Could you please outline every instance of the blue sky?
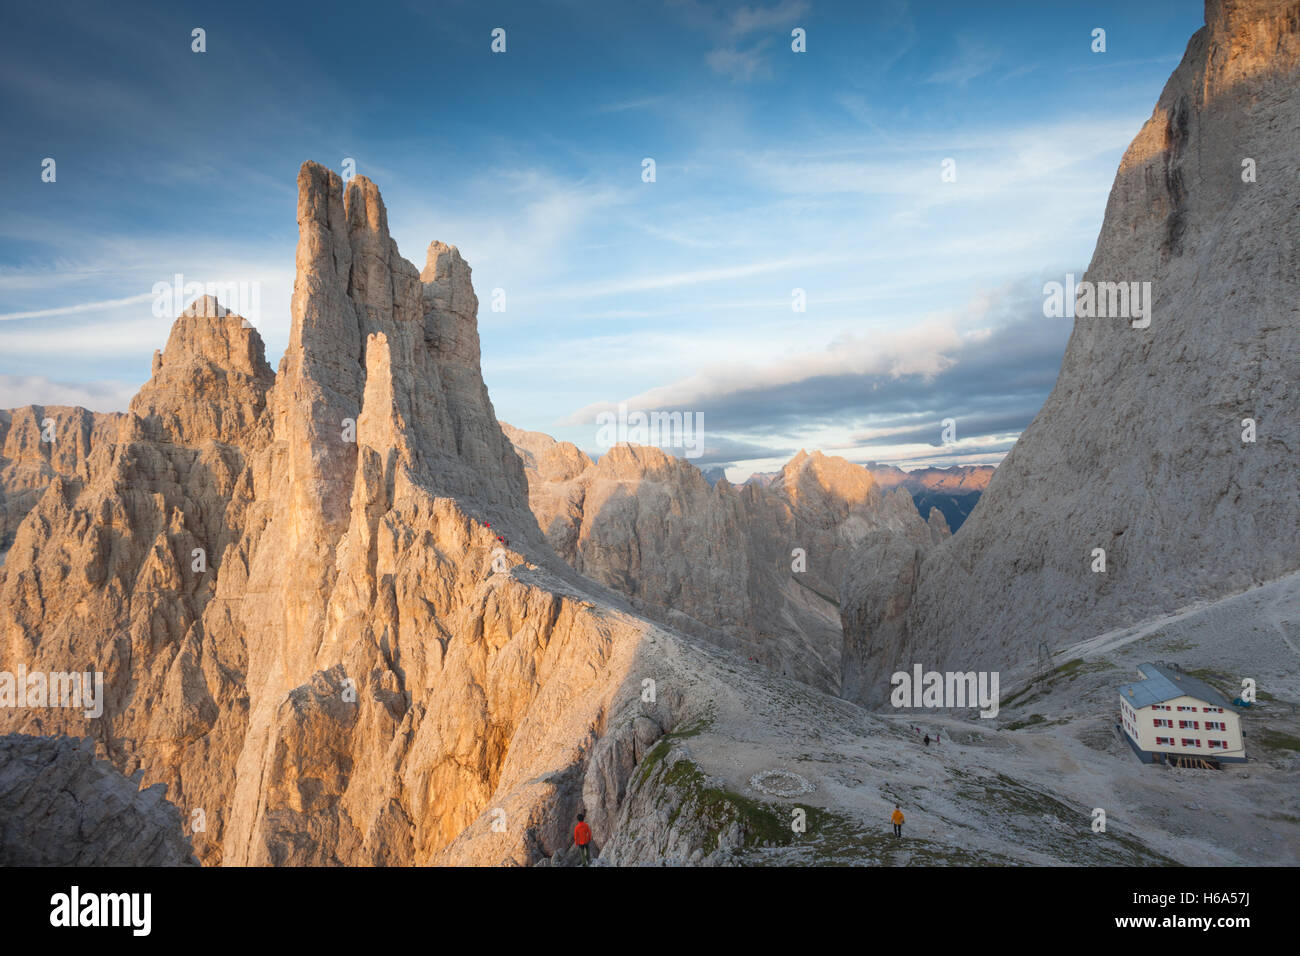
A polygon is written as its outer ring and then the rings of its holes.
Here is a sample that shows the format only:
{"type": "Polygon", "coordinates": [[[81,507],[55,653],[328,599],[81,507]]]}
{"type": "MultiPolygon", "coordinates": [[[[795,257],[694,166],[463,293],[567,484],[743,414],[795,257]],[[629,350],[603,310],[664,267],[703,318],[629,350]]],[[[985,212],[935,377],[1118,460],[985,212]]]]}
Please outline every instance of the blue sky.
{"type": "Polygon", "coordinates": [[[187,280],[260,282],[260,328],[273,366],[286,346],[296,238],[295,175],[306,158],[340,169],[346,157],[381,187],[401,252],[420,267],[431,239],[455,243],[474,269],[486,380],[499,418],[597,450],[595,414],[616,404],[703,413],[707,452],[696,464],[727,466],[730,478],[777,467],[800,447],[904,465],[998,461],[1052,388],[1070,321],[1042,317],[1042,283],[1087,267],[1117,164],[1204,16],[1200,3],[831,3],[803,0],[743,4],[535,2],[522,3],[292,4],[9,4],[0,40],[6,187],[0,224],[0,407],[43,402],[123,410],[166,338],[171,319],[152,316],[151,288],[181,272],[187,280]],[[958,444],[940,445],[941,419],[956,419],[958,444]],[[506,53],[490,52],[493,28],[506,29],[506,53]],[[806,30],[807,53],[791,51],[792,28],[806,30]],[[191,52],[192,28],[206,30],[206,53],[191,52]],[[1091,52],[1093,28],[1106,29],[1106,53],[1091,52]],[[41,182],[43,158],[56,159],[56,182],[41,182]],[[655,159],[655,182],[642,182],[643,158],[655,159]],[[793,289],[805,290],[806,312],[792,311],[793,289]],[[490,310],[495,288],[505,290],[505,312],[490,310]],[[943,160],[955,160],[956,181],[942,181],[943,160]]]}

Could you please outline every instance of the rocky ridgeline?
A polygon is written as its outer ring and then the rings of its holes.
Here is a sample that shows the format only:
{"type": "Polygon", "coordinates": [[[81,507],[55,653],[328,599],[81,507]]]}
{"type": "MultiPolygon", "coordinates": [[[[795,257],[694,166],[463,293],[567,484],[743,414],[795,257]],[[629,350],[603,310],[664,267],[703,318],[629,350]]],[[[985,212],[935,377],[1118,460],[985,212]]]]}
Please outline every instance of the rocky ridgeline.
{"type": "Polygon", "coordinates": [[[1077,318],[1054,391],[999,468],[969,520],[951,540],[925,555],[894,542],[878,542],[864,560],[844,607],[844,686],[854,699],[874,706],[888,698],[890,673],[919,661],[938,670],[1000,669],[1033,657],[1041,641],[1053,649],[1134,620],[1250,587],[1300,567],[1300,501],[1296,464],[1300,430],[1295,390],[1300,379],[1300,273],[1296,269],[1300,214],[1294,197],[1300,170],[1300,4],[1290,0],[1208,0],[1205,21],[1119,166],[1086,282],[1152,282],[1154,312],[1148,328],[1135,328],[1127,318],[1077,318]],[[1254,422],[1255,441],[1243,441],[1247,418],[1254,422]],[[1097,548],[1105,551],[1105,572],[1095,571],[1097,548]]]}
{"type": "Polygon", "coordinates": [[[839,691],[842,636],[838,603],[839,584],[855,550],[874,532],[911,541],[922,551],[949,534],[943,516],[935,510],[928,525],[905,490],[883,493],[868,471],[841,458],[801,452],[767,483],[735,486],[723,478],[711,484],[696,466],[653,447],[618,444],[594,462],[574,445],[504,425],[526,466],[531,507],[553,550],[577,571],[628,596],[638,610],[832,694],[839,691]]]}
{"type": "Polygon", "coordinates": [[[970,494],[983,492],[996,469],[992,465],[954,466],[944,468],[930,467],[919,468],[908,471],[893,466],[870,463],[865,467],[876,482],[883,488],[904,487],[913,492],[921,490],[944,491],[955,494],[970,494]]]}
{"type": "Polygon", "coordinates": [[[927,467],[905,471],[894,466],[867,463],[867,469],[882,489],[904,488],[911,494],[919,512],[925,515],[937,509],[953,532],[958,530],[978,502],[996,468],[992,465],[952,466],[943,468],[927,467]]]}
{"type": "Polygon", "coordinates": [[[3,708],[0,728],[29,734],[85,736],[121,772],[164,787],[184,818],[202,809],[207,827],[193,838],[204,864],[535,863],[567,844],[574,814],[585,802],[599,837],[605,840],[629,773],[619,730],[639,717],[638,740],[672,727],[684,691],[669,684],[647,698],[644,681],[665,671],[646,660],[649,637],[668,649],[677,639],[631,613],[624,600],[581,578],[553,555],[529,510],[523,466],[498,424],[480,374],[475,299],[468,266],[454,247],[433,242],[421,271],[398,255],[375,184],[306,163],[299,174],[299,239],[290,344],[276,373],[268,367],[257,331],[210,299],[198,301],[180,316],[129,412],[116,421],[73,410],[56,418],[54,440],[41,442],[39,408],[6,417],[5,459],[49,471],[47,486],[19,524],[0,573],[0,643],[9,669],[104,672],[104,716],[93,720],[72,708],[3,708]]]}

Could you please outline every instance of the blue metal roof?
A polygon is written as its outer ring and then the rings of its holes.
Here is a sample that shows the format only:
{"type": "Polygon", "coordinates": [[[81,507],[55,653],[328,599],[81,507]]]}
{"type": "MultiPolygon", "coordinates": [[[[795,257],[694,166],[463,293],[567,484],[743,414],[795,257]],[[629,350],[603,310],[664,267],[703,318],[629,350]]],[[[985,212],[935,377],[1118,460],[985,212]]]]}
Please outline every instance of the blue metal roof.
{"type": "Polygon", "coordinates": [[[1184,696],[1195,698],[1213,706],[1234,709],[1225,696],[1202,680],[1174,669],[1151,663],[1144,663],[1138,668],[1146,679],[1119,687],[1121,695],[1132,707],[1136,709],[1184,696]]]}

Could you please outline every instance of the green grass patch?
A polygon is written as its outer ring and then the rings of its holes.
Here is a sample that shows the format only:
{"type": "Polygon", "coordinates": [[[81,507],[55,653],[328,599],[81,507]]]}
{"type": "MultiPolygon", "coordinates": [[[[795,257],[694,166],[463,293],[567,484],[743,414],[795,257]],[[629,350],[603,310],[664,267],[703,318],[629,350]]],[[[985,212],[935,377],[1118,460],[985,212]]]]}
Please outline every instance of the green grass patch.
{"type": "MultiPolygon", "coordinates": [[[[704,832],[702,844],[706,853],[718,848],[720,836],[739,823],[742,848],[786,846],[800,835],[791,829],[791,807],[775,806],[721,788],[708,786],[707,777],[691,759],[683,757],[658,774],[659,778],[655,783],[664,798],[673,793],[677,798],[667,823],[671,829],[683,814],[704,832]]],[[[665,740],[660,742],[644,762],[646,766],[638,778],[642,782],[646,781],[671,750],[671,743],[665,740]]],[[[825,823],[823,811],[807,806],[807,825],[810,830],[825,823]]]]}
{"type": "Polygon", "coordinates": [[[1116,668],[1114,664],[1103,660],[1086,661],[1081,658],[1074,658],[1054,668],[1041,677],[1035,678],[1026,686],[1002,701],[1000,705],[1001,709],[1009,709],[1015,706],[1025,706],[1046,695],[1062,677],[1072,681],[1082,674],[1096,673],[1116,668]]]}
{"type": "Polygon", "coordinates": [[[1300,752],[1300,738],[1283,732],[1266,729],[1254,731],[1249,742],[1269,750],[1300,752]]]}
{"type": "Polygon", "coordinates": [[[640,763],[634,776],[634,785],[639,786],[646,781],[656,767],[670,751],[674,741],[696,737],[710,729],[713,721],[713,715],[709,714],[690,723],[681,728],[664,734],[640,763]]]}
{"type": "Polygon", "coordinates": [[[1028,704],[1044,696],[1045,690],[1039,683],[1035,682],[1000,702],[1000,709],[1006,710],[1011,708],[1018,702],[1022,704],[1028,704]]]}
{"type": "Polygon", "coordinates": [[[960,789],[963,795],[993,816],[992,825],[1009,832],[1009,841],[1018,846],[1039,848],[1063,859],[1068,859],[1083,865],[1148,865],[1177,866],[1175,861],[1148,847],[1136,839],[1118,831],[1114,824],[1122,822],[1114,819],[1106,834],[1091,833],[1091,814],[1085,809],[1071,807],[1055,797],[1043,792],[1031,789],[1000,773],[993,778],[982,778],[956,769],[953,774],[961,780],[960,789]]]}
{"type": "Polygon", "coordinates": [[[1066,676],[1071,682],[1081,675],[1101,672],[1112,669],[1116,666],[1108,661],[1100,660],[1086,661],[1081,658],[1075,658],[1055,668],[1052,674],[1053,679],[1066,676]]]}
{"type": "Polygon", "coordinates": [[[1011,723],[1005,729],[1011,731],[1018,730],[1030,726],[1046,723],[1046,719],[1040,714],[1035,713],[1025,720],[1011,723]]]}
{"type": "Polygon", "coordinates": [[[702,844],[706,853],[718,848],[720,837],[739,823],[742,842],[739,849],[748,865],[815,865],[819,866],[886,865],[902,862],[912,865],[1012,865],[1016,861],[999,854],[979,853],[960,846],[950,846],[918,838],[895,839],[885,822],[878,827],[864,827],[844,815],[792,800],[787,803],[771,803],[708,784],[706,775],[688,758],[682,758],[661,774],[664,793],[674,792],[681,798],[669,816],[670,828],[684,815],[704,830],[702,844]],[[804,832],[796,832],[792,825],[796,808],[805,811],[804,832]]]}
{"type": "Polygon", "coordinates": [[[1200,669],[1188,670],[1184,672],[1198,678],[1218,690],[1230,699],[1239,695],[1240,691],[1223,691],[1223,685],[1231,686],[1232,678],[1225,673],[1211,669],[1202,668],[1200,669]]]}

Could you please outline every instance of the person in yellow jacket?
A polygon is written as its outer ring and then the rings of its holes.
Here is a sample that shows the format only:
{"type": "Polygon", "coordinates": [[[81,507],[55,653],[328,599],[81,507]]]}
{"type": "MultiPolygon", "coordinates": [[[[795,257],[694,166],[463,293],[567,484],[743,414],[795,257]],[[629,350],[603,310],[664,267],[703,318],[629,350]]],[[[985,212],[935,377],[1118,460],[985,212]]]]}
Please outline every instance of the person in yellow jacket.
{"type": "Polygon", "coordinates": [[[891,821],[893,825],[894,837],[901,837],[901,832],[904,821],[904,816],[899,806],[897,803],[891,817],[891,821]]]}

